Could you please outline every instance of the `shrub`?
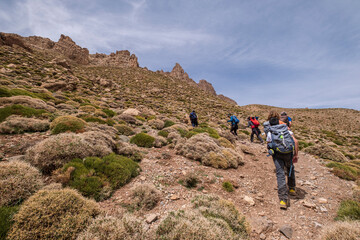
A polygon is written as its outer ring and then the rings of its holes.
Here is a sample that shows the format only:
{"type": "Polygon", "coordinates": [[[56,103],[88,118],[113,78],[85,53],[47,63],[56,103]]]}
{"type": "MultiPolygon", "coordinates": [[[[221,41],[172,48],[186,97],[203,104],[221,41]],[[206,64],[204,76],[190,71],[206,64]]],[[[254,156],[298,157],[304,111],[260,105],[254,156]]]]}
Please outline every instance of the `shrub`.
{"type": "Polygon", "coordinates": [[[136,209],[141,209],[150,210],[154,208],[156,206],[160,199],[160,194],[158,190],[152,185],[148,184],[143,184],[139,185],[136,185],[136,186],[132,188],[131,193],[133,201],[134,206],[135,205],[136,209]]]}
{"type": "Polygon", "coordinates": [[[140,147],[144,147],[149,148],[153,146],[155,139],[155,138],[145,133],[141,133],[137,134],[130,139],[130,143],[133,143],[140,147]]]}
{"type": "Polygon", "coordinates": [[[5,240],[6,238],[7,233],[10,229],[13,223],[13,218],[14,214],[16,214],[19,209],[19,206],[4,206],[0,207],[0,238],[1,240],[5,240]]]}
{"type": "Polygon", "coordinates": [[[109,117],[113,117],[117,114],[115,112],[109,109],[102,109],[103,112],[109,117]]]}
{"type": "Polygon", "coordinates": [[[129,136],[135,134],[135,133],[132,128],[124,124],[119,124],[114,126],[122,136],[123,135],[129,136]]]}
{"type": "Polygon", "coordinates": [[[342,201],[338,210],[336,220],[360,220],[360,202],[352,200],[344,200],[346,201],[342,201]]]}
{"type": "Polygon", "coordinates": [[[326,167],[333,168],[332,172],[337,176],[343,179],[355,181],[358,177],[360,175],[360,171],[353,167],[345,165],[345,164],[335,162],[331,162],[325,165],[328,166],[326,167]]]}
{"type": "Polygon", "coordinates": [[[234,145],[227,139],[223,137],[221,137],[218,139],[219,141],[220,146],[227,148],[230,148],[235,149],[234,145]]]}
{"type": "Polygon", "coordinates": [[[156,231],[157,239],[207,239],[211,240],[232,239],[249,239],[249,232],[248,225],[235,207],[231,202],[211,196],[205,196],[199,196],[194,199],[192,209],[185,211],[172,212],[168,214],[166,218],[161,222],[156,231]]]}
{"type": "Polygon", "coordinates": [[[197,176],[193,173],[187,173],[180,181],[181,184],[188,188],[193,188],[197,186],[198,180],[197,176]]]}
{"type": "Polygon", "coordinates": [[[78,132],[76,133],[83,131],[86,125],[86,122],[79,118],[72,116],[62,116],[58,117],[51,123],[50,128],[52,132],[52,134],[57,134],[70,131],[71,132],[78,132]]]}
{"type": "Polygon", "coordinates": [[[306,152],[313,155],[317,156],[321,158],[331,160],[337,162],[346,162],[347,160],[347,159],[341,152],[326,145],[315,145],[306,148],[305,151],[306,152]]]}
{"type": "Polygon", "coordinates": [[[301,150],[310,146],[313,146],[314,144],[310,142],[301,141],[297,141],[299,142],[299,149],[301,150]]]}
{"type": "Polygon", "coordinates": [[[17,105],[21,105],[25,106],[29,108],[40,109],[45,110],[50,112],[54,112],[57,110],[54,107],[49,105],[45,102],[39,99],[26,96],[11,96],[13,97],[8,97],[0,98],[0,105],[6,106],[17,105]]]}
{"type": "Polygon", "coordinates": [[[104,120],[98,117],[97,117],[90,115],[83,115],[85,116],[81,116],[81,119],[85,120],[87,122],[94,122],[102,124],[106,124],[107,122],[104,120]]]}
{"type": "Polygon", "coordinates": [[[19,211],[14,217],[14,223],[7,238],[12,239],[75,239],[78,234],[83,230],[84,230],[91,220],[99,214],[99,208],[96,203],[83,197],[74,190],[68,189],[64,189],[60,190],[41,190],[24,202],[19,211]]]}
{"type": "Polygon", "coordinates": [[[31,118],[26,118],[15,116],[13,116],[6,119],[7,120],[0,124],[0,133],[5,134],[17,134],[27,132],[38,132],[47,131],[49,128],[50,123],[46,120],[42,120],[31,118]]]}
{"type": "Polygon", "coordinates": [[[82,158],[90,156],[94,156],[101,157],[109,154],[116,150],[116,146],[115,143],[111,137],[104,133],[96,131],[91,131],[80,134],[68,133],[63,133],[52,136],[38,143],[34,146],[29,148],[26,152],[25,156],[25,160],[37,167],[45,174],[49,174],[54,170],[61,167],[74,158],[82,158]]]}
{"type": "Polygon", "coordinates": [[[164,128],[170,127],[171,126],[175,124],[173,121],[167,120],[164,122],[164,128]]]}
{"type": "Polygon", "coordinates": [[[236,168],[240,165],[243,165],[243,156],[234,150],[229,148],[225,148],[221,147],[219,142],[212,138],[206,133],[202,133],[194,136],[187,140],[184,144],[180,143],[176,145],[176,153],[191,159],[196,160],[201,162],[205,165],[210,166],[217,168],[236,168]]]}
{"type": "Polygon", "coordinates": [[[10,105],[12,106],[7,106],[3,108],[0,108],[0,122],[2,122],[8,117],[11,115],[19,115],[25,117],[38,117],[45,113],[46,113],[46,111],[41,109],[36,109],[19,105],[10,105]]]}
{"type": "Polygon", "coordinates": [[[134,145],[132,145],[128,143],[123,142],[119,142],[118,145],[118,149],[117,153],[125,156],[128,157],[134,161],[139,162],[142,160],[143,156],[143,155],[138,147],[134,145]]]}
{"type": "Polygon", "coordinates": [[[169,132],[162,130],[158,132],[158,135],[163,137],[166,138],[168,137],[169,133],[169,132]]]}
{"type": "Polygon", "coordinates": [[[154,120],[149,120],[148,123],[150,126],[156,129],[160,130],[164,128],[164,121],[156,119],[152,119],[154,120]]]}
{"type": "Polygon", "coordinates": [[[145,122],[146,120],[144,117],[140,116],[136,116],[134,117],[142,122],[145,122]]]}
{"type": "Polygon", "coordinates": [[[95,239],[100,240],[109,240],[107,239],[116,240],[134,240],[132,239],[141,240],[146,239],[144,231],[144,227],[143,223],[139,220],[132,216],[125,216],[120,219],[110,216],[100,216],[95,219],[87,229],[78,236],[77,240],[91,240],[95,239]]]}
{"type": "Polygon", "coordinates": [[[4,205],[17,204],[21,202],[26,199],[43,186],[43,182],[42,177],[39,171],[28,163],[21,161],[11,161],[9,162],[0,162],[0,206],[4,205]]]}
{"type": "Polygon", "coordinates": [[[360,238],[360,222],[356,221],[352,221],[354,222],[337,222],[333,224],[326,227],[323,232],[321,240],[355,240],[360,238]]]}
{"type": "Polygon", "coordinates": [[[80,106],[79,109],[80,110],[87,113],[94,113],[96,110],[96,108],[90,105],[83,105],[85,106],[80,106]]]}
{"type": "Polygon", "coordinates": [[[45,93],[47,92],[41,93],[36,93],[30,92],[26,90],[22,89],[9,89],[1,87],[0,88],[0,97],[6,97],[17,96],[21,95],[28,96],[33,98],[37,98],[41,99],[45,101],[50,100],[55,98],[49,94],[51,93],[45,93]]]}
{"type": "Polygon", "coordinates": [[[130,124],[136,124],[137,120],[132,116],[127,114],[119,114],[121,115],[117,115],[114,119],[119,122],[122,121],[123,121],[130,124]]]}
{"type": "Polygon", "coordinates": [[[62,179],[63,184],[79,190],[84,196],[93,198],[97,201],[100,201],[110,197],[113,191],[124,185],[133,177],[137,176],[139,171],[139,167],[137,163],[134,162],[130,159],[119,155],[111,154],[102,158],[92,157],[88,157],[83,160],[79,159],[75,159],[68,163],[63,167],[62,172],[58,178],[62,179]]]}
{"type": "Polygon", "coordinates": [[[189,138],[197,134],[202,133],[208,133],[210,137],[217,139],[221,137],[219,136],[218,132],[215,129],[208,127],[198,127],[200,128],[195,128],[190,131],[186,134],[186,137],[189,138]]]}
{"type": "Polygon", "coordinates": [[[222,186],[224,190],[228,192],[232,192],[234,191],[234,187],[233,187],[232,183],[231,183],[227,181],[223,182],[222,186]]]}

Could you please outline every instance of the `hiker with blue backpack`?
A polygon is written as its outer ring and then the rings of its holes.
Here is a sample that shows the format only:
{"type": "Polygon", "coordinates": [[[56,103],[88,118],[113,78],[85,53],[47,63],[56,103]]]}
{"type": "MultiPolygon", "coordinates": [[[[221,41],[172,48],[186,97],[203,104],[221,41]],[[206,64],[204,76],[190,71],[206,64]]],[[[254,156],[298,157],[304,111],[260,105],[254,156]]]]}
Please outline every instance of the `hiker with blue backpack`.
{"type": "Polygon", "coordinates": [[[239,120],[235,115],[229,114],[228,113],[228,118],[229,116],[230,120],[226,121],[231,123],[231,128],[230,132],[234,135],[237,136],[237,133],[239,120]]]}
{"type": "Polygon", "coordinates": [[[295,144],[293,134],[288,127],[284,122],[280,121],[280,116],[276,111],[271,111],[268,117],[268,121],[263,124],[265,133],[267,136],[266,140],[268,143],[267,147],[268,147],[269,156],[271,155],[273,159],[276,169],[276,173],[278,190],[278,195],[280,202],[280,209],[287,209],[289,202],[289,195],[296,195],[296,189],[295,174],[293,160],[295,149],[295,144]],[[287,177],[287,184],[286,181],[286,175],[287,177]]]}
{"type": "Polygon", "coordinates": [[[198,125],[198,121],[197,116],[195,112],[195,110],[193,110],[190,114],[190,120],[193,127],[197,127],[198,125]]]}

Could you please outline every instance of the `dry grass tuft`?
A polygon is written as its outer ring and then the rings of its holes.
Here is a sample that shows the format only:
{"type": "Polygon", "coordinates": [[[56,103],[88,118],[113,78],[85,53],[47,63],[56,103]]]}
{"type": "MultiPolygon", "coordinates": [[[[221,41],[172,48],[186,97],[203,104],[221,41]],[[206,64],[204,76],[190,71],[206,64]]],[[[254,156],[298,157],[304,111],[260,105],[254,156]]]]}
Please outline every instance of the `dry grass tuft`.
{"type": "Polygon", "coordinates": [[[28,163],[21,161],[11,161],[9,162],[0,162],[0,206],[16,204],[26,199],[38,190],[43,187],[44,184],[40,172],[36,168],[32,166],[28,163]]]}
{"type": "Polygon", "coordinates": [[[135,239],[139,240],[146,239],[144,231],[144,227],[143,223],[139,220],[132,216],[125,216],[120,219],[110,216],[100,216],[95,219],[87,229],[78,236],[77,240],[94,240],[92,239],[101,240],[106,240],[110,239],[115,240],[131,240],[135,239]]]}
{"type": "Polygon", "coordinates": [[[10,97],[4,97],[0,98],[0,106],[7,106],[11,105],[18,104],[28,107],[36,109],[42,109],[51,112],[55,112],[56,110],[55,108],[49,105],[45,102],[42,100],[35,98],[34,98],[27,96],[14,96],[10,97]]]}
{"type": "Polygon", "coordinates": [[[189,139],[184,143],[179,142],[176,146],[177,155],[179,154],[194,160],[201,161],[204,165],[211,166],[215,168],[221,168],[225,169],[230,168],[236,168],[240,165],[243,165],[243,156],[231,148],[226,148],[222,147],[218,140],[215,140],[205,133],[195,135],[189,139]]]}
{"type": "Polygon", "coordinates": [[[347,162],[347,158],[339,151],[330,147],[325,145],[321,145],[317,144],[318,145],[311,146],[306,148],[305,151],[306,152],[313,155],[317,156],[321,158],[331,160],[337,162],[347,162]]]}
{"type": "Polygon", "coordinates": [[[118,130],[119,134],[123,135],[128,136],[135,134],[134,130],[130,127],[124,124],[118,124],[114,126],[114,127],[118,130]]]}
{"type": "Polygon", "coordinates": [[[157,119],[151,119],[153,120],[149,120],[148,123],[150,126],[154,128],[159,130],[163,129],[165,124],[164,121],[157,119]]]}
{"type": "Polygon", "coordinates": [[[150,210],[154,208],[160,200],[160,193],[155,187],[155,186],[148,184],[140,184],[135,186],[131,189],[131,193],[133,198],[133,203],[135,206],[135,208],[139,209],[150,210]]]}
{"type": "Polygon", "coordinates": [[[32,118],[27,118],[16,116],[11,116],[6,119],[6,121],[2,122],[0,125],[0,133],[5,134],[17,134],[27,132],[38,132],[47,131],[49,128],[49,121],[45,120],[41,120],[32,118]]]}
{"type": "Polygon", "coordinates": [[[53,136],[40,142],[26,151],[25,160],[37,167],[45,174],[49,174],[54,170],[61,167],[66,163],[75,158],[82,158],[90,156],[96,156],[101,157],[109,154],[116,150],[116,145],[112,138],[101,132],[90,131],[82,134],[64,133],[53,136]]]}
{"type": "Polygon", "coordinates": [[[333,224],[326,227],[323,231],[322,238],[320,239],[325,240],[355,240],[360,239],[360,221],[354,221],[352,222],[337,222],[333,224]]]}
{"type": "Polygon", "coordinates": [[[24,202],[19,211],[14,217],[14,224],[11,229],[8,236],[9,239],[22,239],[26,240],[37,239],[75,239],[80,232],[85,229],[92,219],[100,213],[98,205],[94,201],[86,199],[74,190],[68,189],[63,189],[61,190],[41,190],[24,202]]]}
{"type": "Polygon", "coordinates": [[[216,240],[225,239],[229,239],[233,240],[238,239],[249,239],[249,228],[244,217],[240,215],[238,211],[232,203],[214,196],[204,195],[196,197],[193,201],[193,209],[185,211],[171,212],[160,224],[156,231],[157,239],[194,239],[198,240],[203,239],[216,240]]]}

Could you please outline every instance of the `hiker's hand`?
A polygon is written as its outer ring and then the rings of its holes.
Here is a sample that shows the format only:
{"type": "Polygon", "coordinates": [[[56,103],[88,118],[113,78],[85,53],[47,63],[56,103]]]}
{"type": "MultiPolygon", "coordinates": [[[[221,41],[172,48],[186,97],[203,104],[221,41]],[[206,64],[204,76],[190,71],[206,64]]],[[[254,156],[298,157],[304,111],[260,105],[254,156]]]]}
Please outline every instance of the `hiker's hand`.
{"type": "Polygon", "coordinates": [[[298,161],[298,155],[295,155],[293,158],[293,163],[297,163],[298,161]]]}

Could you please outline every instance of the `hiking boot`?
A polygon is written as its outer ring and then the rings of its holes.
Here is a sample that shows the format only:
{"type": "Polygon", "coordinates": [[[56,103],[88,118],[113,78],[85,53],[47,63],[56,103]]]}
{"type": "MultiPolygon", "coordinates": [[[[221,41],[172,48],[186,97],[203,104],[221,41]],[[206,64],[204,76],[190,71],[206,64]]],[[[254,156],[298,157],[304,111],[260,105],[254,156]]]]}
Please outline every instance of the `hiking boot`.
{"type": "Polygon", "coordinates": [[[295,188],[290,188],[289,190],[289,194],[292,196],[296,196],[296,192],[295,188]]]}
{"type": "Polygon", "coordinates": [[[285,200],[280,200],[279,206],[280,204],[280,209],[285,209],[286,211],[287,207],[287,201],[285,200]]]}

